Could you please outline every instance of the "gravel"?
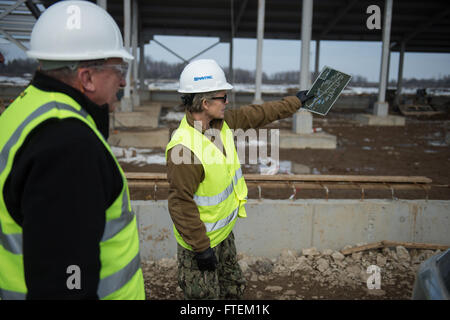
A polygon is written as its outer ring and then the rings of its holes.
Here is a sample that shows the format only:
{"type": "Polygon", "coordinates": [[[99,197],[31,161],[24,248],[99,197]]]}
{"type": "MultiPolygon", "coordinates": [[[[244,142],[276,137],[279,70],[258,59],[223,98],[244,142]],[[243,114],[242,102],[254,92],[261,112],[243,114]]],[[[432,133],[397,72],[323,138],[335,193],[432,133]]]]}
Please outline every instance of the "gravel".
{"type": "MultiPolygon", "coordinates": [[[[393,248],[373,249],[344,256],[341,252],[329,249],[320,251],[315,248],[308,248],[298,252],[284,248],[276,259],[257,257],[242,253],[238,253],[238,261],[247,280],[247,287],[244,299],[291,299],[295,300],[308,299],[410,299],[416,273],[422,262],[441,251],[409,249],[400,246],[393,248]],[[381,289],[368,289],[367,280],[373,274],[366,272],[371,265],[379,266],[381,289]]],[[[147,298],[152,299],[182,299],[183,295],[177,284],[177,267],[175,258],[166,258],[158,261],[147,261],[142,264],[146,286],[147,298]]]]}

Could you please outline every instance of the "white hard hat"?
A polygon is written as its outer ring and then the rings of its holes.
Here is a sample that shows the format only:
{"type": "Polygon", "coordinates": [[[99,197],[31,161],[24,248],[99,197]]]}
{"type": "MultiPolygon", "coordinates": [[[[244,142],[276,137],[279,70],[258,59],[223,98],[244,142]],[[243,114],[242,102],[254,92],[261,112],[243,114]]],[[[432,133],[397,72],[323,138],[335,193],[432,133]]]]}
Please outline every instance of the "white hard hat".
{"type": "Polygon", "coordinates": [[[214,59],[200,59],[190,63],[185,67],[180,76],[179,87],[178,92],[183,93],[197,93],[224,90],[229,90],[233,88],[233,86],[227,82],[223,71],[214,59]]]}
{"type": "Polygon", "coordinates": [[[133,59],[132,55],[124,49],[123,44],[122,36],[118,27],[114,20],[105,10],[98,6],[87,1],[61,1],[51,6],[43,12],[34,26],[32,31],[30,43],[30,49],[27,53],[29,57],[41,60],[60,61],[76,61],[91,60],[111,58],[121,58],[129,60],[133,59]]]}

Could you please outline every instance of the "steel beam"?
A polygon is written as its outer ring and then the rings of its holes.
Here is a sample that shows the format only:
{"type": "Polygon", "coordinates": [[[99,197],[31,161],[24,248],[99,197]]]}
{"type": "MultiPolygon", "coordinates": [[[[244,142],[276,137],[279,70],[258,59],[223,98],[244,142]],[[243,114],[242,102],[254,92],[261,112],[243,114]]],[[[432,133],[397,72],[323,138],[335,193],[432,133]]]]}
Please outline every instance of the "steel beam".
{"type": "Polygon", "coordinates": [[[332,29],[358,1],[359,0],[353,0],[349,2],[348,3],[345,7],[341,8],[324,30],[321,32],[319,37],[322,38],[332,29]]]}
{"type": "Polygon", "coordinates": [[[15,44],[21,49],[26,52],[28,49],[19,41],[15,39],[5,31],[4,30],[0,28],[0,33],[4,35],[3,36],[11,42],[15,44]]]}
{"type": "Polygon", "coordinates": [[[419,33],[424,31],[430,27],[435,23],[439,21],[449,14],[450,14],[450,7],[449,7],[444,10],[441,10],[430,18],[427,18],[425,22],[420,25],[413,31],[407,35],[402,39],[405,42],[407,42],[413,38],[419,33]]]}
{"type": "Polygon", "coordinates": [[[383,26],[382,43],[382,56],[380,72],[380,82],[379,87],[378,100],[375,104],[374,111],[375,116],[388,116],[388,105],[385,101],[385,97],[387,85],[386,81],[387,77],[388,59],[389,52],[392,15],[393,0],[386,0],[383,20],[384,22],[383,26]]]}
{"type": "MultiPolygon", "coordinates": [[[[309,55],[312,28],[313,2],[312,0],[303,0],[302,5],[302,15],[301,38],[301,52],[300,75],[300,90],[305,90],[309,89],[310,85],[309,55]]],[[[293,132],[299,134],[308,134],[312,133],[312,125],[313,121],[311,113],[305,109],[301,109],[296,113],[294,114],[292,128],[293,132]]]]}
{"type": "Polygon", "coordinates": [[[31,0],[27,0],[25,4],[30,11],[36,20],[37,19],[39,18],[41,13],[39,9],[35,3],[31,0]]]}
{"type": "Polygon", "coordinates": [[[26,0],[17,0],[16,3],[7,8],[5,11],[0,14],[0,20],[22,5],[26,0]]]}
{"type": "Polygon", "coordinates": [[[401,94],[402,90],[403,74],[404,60],[405,46],[405,42],[401,42],[400,47],[399,61],[398,70],[397,87],[395,101],[398,106],[401,102],[401,94]]]}
{"type": "Polygon", "coordinates": [[[191,61],[205,52],[218,45],[219,43],[220,45],[220,40],[215,43],[211,45],[195,55],[188,59],[186,60],[189,62],[191,61]]]}
{"type": "Polygon", "coordinates": [[[261,89],[262,81],[262,56],[264,33],[264,29],[265,7],[265,0],[258,0],[258,8],[257,31],[257,42],[256,65],[255,88],[255,94],[254,98],[253,103],[259,104],[263,102],[262,99],[261,89]]]}
{"type": "Polygon", "coordinates": [[[185,63],[188,63],[188,61],[169,48],[157,40],[155,39],[151,40],[153,41],[159,45],[163,48],[165,49],[180,59],[185,63]]]}
{"type": "Polygon", "coordinates": [[[237,16],[236,21],[234,23],[234,28],[235,32],[237,32],[241,20],[247,6],[248,0],[244,0],[241,4],[238,15],[237,16]]]}
{"type": "Polygon", "coordinates": [[[309,89],[310,85],[310,72],[309,67],[310,49],[310,45],[312,30],[313,0],[303,0],[302,13],[301,41],[301,54],[300,77],[300,90],[304,90],[309,89]]]}
{"type": "MultiPolygon", "coordinates": [[[[131,27],[131,0],[123,0],[124,8],[124,45],[126,50],[130,53],[131,27]]],[[[122,103],[121,108],[122,111],[132,111],[133,107],[132,105],[130,84],[131,78],[131,68],[129,68],[126,77],[126,85],[124,89],[124,95],[122,99],[122,103]]]]}
{"type": "Polygon", "coordinates": [[[318,38],[316,41],[315,64],[315,77],[317,77],[319,73],[319,69],[320,51],[320,41],[318,38]]]}
{"type": "Polygon", "coordinates": [[[97,0],[96,3],[97,1],[97,5],[101,7],[105,10],[107,10],[107,0],[97,0]]]}

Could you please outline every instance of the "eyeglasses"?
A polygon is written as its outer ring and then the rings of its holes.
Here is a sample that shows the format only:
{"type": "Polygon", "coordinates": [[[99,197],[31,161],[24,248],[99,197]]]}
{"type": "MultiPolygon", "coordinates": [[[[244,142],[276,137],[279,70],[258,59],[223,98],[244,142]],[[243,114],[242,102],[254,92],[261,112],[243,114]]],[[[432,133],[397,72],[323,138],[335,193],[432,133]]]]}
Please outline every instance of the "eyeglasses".
{"type": "Polygon", "coordinates": [[[227,95],[225,94],[224,96],[220,97],[213,97],[209,99],[216,100],[223,100],[224,103],[226,103],[227,99],[227,95]]]}
{"type": "Polygon", "coordinates": [[[125,78],[127,74],[129,66],[128,63],[124,62],[123,63],[117,64],[110,64],[88,65],[85,67],[89,67],[97,69],[102,69],[111,68],[115,70],[119,75],[121,78],[125,78]]]}

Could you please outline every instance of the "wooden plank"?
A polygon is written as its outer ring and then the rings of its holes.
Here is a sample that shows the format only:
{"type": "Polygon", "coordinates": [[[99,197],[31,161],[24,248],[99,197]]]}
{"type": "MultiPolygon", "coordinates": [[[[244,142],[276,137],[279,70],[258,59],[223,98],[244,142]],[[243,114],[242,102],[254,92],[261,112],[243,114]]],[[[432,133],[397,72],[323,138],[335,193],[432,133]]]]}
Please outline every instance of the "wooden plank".
{"type": "Polygon", "coordinates": [[[140,172],[125,172],[125,175],[127,179],[142,180],[167,180],[167,174],[165,173],[158,173],[140,172]]]}
{"type": "MultiPolygon", "coordinates": [[[[430,189],[430,186],[401,184],[392,184],[388,186],[383,184],[356,184],[316,183],[311,182],[307,183],[277,182],[279,181],[266,182],[262,181],[247,181],[248,188],[257,188],[258,186],[262,188],[262,190],[267,189],[279,189],[292,190],[294,187],[297,191],[308,190],[326,190],[326,187],[331,192],[334,190],[355,190],[360,191],[364,188],[364,191],[374,190],[387,191],[391,191],[391,187],[394,191],[401,190],[421,190],[425,191],[430,189]]],[[[155,184],[159,187],[168,187],[169,185],[166,180],[154,180],[132,179],[128,181],[129,187],[133,189],[153,189],[155,184]]]]}
{"type": "Polygon", "coordinates": [[[341,250],[342,255],[348,255],[353,253],[381,248],[385,248],[401,246],[411,249],[419,249],[440,250],[444,250],[449,249],[450,245],[435,244],[427,243],[422,243],[402,242],[388,241],[384,240],[384,241],[377,242],[348,249],[341,250]]]}
{"type": "Polygon", "coordinates": [[[382,240],[384,247],[391,247],[402,246],[406,248],[413,249],[420,249],[439,250],[444,250],[449,249],[450,245],[435,244],[427,243],[419,243],[403,242],[383,241],[382,240]]]}
{"type": "Polygon", "coordinates": [[[315,181],[324,182],[328,181],[337,182],[374,182],[395,183],[393,182],[402,183],[430,183],[433,181],[427,177],[417,176],[368,176],[346,175],[270,175],[246,174],[244,176],[247,182],[248,181],[315,181]]]}
{"type": "Polygon", "coordinates": [[[380,248],[384,247],[384,244],[381,242],[375,242],[377,243],[373,243],[365,245],[352,248],[348,249],[341,250],[341,253],[344,255],[348,255],[354,253],[363,251],[367,250],[371,250],[380,248]]]}
{"type": "Polygon", "coordinates": [[[291,189],[295,187],[295,188],[299,190],[306,189],[320,189],[325,190],[326,188],[336,190],[377,190],[390,191],[393,189],[394,191],[399,190],[430,190],[430,186],[426,185],[408,184],[390,184],[390,185],[370,183],[360,183],[356,184],[346,183],[315,183],[311,182],[309,183],[287,182],[282,182],[274,181],[270,182],[246,181],[248,187],[255,187],[259,186],[262,188],[287,188],[291,189]]]}
{"type": "MultiPolygon", "coordinates": [[[[292,182],[297,181],[320,182],[370,182],[393,183],[430,183],[433,181],[427,177],[419,176],[368,176],[346,175],[271,175],[249,174],[244,175],[246,181],[287,181],[292,182]]],[[[127,179],[148,180],[166,180],[168,176],[164,173],[129,172],[125,173],[127,179]]]]}

